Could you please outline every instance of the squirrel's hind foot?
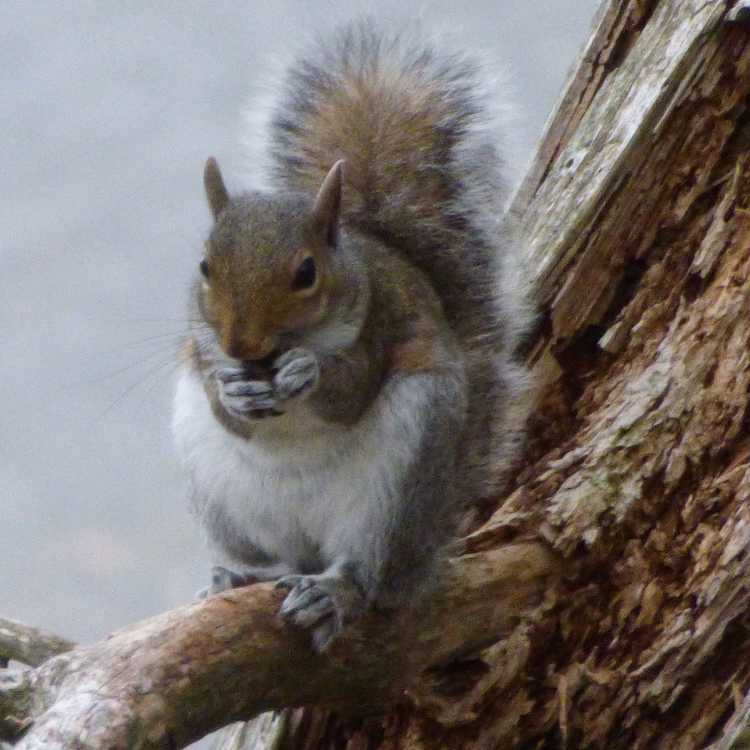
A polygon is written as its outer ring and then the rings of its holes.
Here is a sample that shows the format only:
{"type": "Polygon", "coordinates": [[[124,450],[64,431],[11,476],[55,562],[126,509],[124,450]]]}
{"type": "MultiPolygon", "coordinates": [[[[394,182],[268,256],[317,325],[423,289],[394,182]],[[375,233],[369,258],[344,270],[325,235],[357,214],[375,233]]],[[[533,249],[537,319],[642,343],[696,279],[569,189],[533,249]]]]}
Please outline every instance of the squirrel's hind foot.
{"type": "Polygon", "coordinates": [[[198,591],[196,595],[197,599],[205,599],[215,595],[232,589],[250,585],[260,580],[255,576],[251,574],[244,574],[235,572],[221,566],[213,566],[211,572],[211,584],[207,587],[198,591]]]}
{"type": "Polygon", "coordinates": [[[324,652],[344,627],[361,613],[364,607],[364,597],[351,576],[346,573],[344,567],[338,567],[317,575],[291,575],[281,578],[275,586],[290,589],[280,609],[280,615],[285,621],[302,628],[311,630],[313,645],[317,652],[324,652]]]}

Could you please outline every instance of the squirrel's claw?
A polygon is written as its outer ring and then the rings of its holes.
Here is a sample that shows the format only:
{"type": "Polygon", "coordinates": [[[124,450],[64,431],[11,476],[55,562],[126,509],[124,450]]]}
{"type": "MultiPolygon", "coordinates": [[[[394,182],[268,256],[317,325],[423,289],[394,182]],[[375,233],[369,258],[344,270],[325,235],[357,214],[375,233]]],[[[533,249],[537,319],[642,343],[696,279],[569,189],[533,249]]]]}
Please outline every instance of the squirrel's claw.
{"type": "Polygon", "coordinates": [[[231,373],[227,373],[222,377],[221,371],[217,375],[220,402],[227,412],[236,417],[247,419],[262,419],[268,417],[280,416],[282,412],[277,408],[278,401],[274,394],[273,386],[265,381],[250,381],[244,380],[231,373]]]}
{"type": "Polygon", "coordinates": [[[312,351],[302,348],[294,348],[281,355],[274,363],[275,374],[273,380],[274,395],[281,401],[287,401],[307,395],[317,386],[320,378],[320,365],[317,357],[312,351]]]}
{"type": "Polygon", "coordinates": [[[236,397],[268,398],[272,397],[273,391],[271,384],[263,381],[234,381],[225,384],[223,390],[226,395],[236,397]]]}
{"type": "Polygon", "coordinates": [[[245,586],[255,583],[258,579],[251,574],[244,574],[235,572],[221,566],[214,566],[211,570],[211,585],[197,592],[196,598],[201,599],[205,599],[228,590],[245,586]]]}
{"type": "Polygon", "coordinates": [[[290,589],[279,611],[280,616],[286,621],[298,627],[312,630],[313,647],[319,652],[324,651],[342,630],[344,626],[358,615],[363,609],[363,602],[361,594],[352,580],[336,571],[315,575],[291,575],[280,578],[275,587],[290,589]]]}
{"type": "Polygon", "coordinates": [[[299,627],[308,628],[315,626],[319,621],[334,614],[335,606],[332,597],[318,587],[314,586],[296,596],[296,590],[286,598],[280,610],[281,617],[286,621],[291,622],[299,627]]]}
{"type": "Polygon", "coordinates": [[[283,415],[283,411],[280,407],[285,403],[304,396],[311,392],[320,379],[320,368],[316,355],[311,351],[296,347],[284,353],[274,363],[274,375],[272,381],[250,379],[244,368],[223,368],[216,371],[215,376],[218,384],[219,398],[226,411],[235,417],[254,420],[283,415]]]}
{"type": "Polygon", "coordinates": [[[241,367],[224,367],[215,371],[215,376],[221,383],[228,383],[246,380],[248,379],[246,370],[241,367]]]}

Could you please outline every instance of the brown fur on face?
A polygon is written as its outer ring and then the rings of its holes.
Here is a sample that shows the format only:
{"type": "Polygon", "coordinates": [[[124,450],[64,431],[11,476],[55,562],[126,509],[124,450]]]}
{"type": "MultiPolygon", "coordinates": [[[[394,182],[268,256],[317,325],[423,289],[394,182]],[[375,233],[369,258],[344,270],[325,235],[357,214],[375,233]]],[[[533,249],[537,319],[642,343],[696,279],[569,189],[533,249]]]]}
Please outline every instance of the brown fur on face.
{"type": "Polygon", "coordinates": [[[206,319],[215,329],[222,349],[231,357],[243,360],[262,359],[275,350],[281,335],[316,325],[325,317],[336,281],[330,271],[330,249],[310,221],[309,203],[298,197],[270,197],[257,194],[246,196],[227,207],[218,219],[206,245],[207,278],[200,288],[200,305],[206,319]],[[303,261],[310,256],[315,263],[315,282],[310,288],[294,289],[295,276],[303,261]]]}

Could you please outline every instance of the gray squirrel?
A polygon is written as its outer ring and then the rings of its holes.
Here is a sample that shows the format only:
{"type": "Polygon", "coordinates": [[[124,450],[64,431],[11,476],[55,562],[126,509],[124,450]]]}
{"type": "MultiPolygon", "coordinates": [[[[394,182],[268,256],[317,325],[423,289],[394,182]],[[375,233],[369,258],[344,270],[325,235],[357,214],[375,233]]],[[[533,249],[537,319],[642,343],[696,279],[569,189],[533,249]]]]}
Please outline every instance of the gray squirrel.
{"type": "Polygon", "coordinates": [[[338,633],[368,607],[401,608],[430,591],[436,565],[468,501],[496,494],[522,432],[528,405],[528,377],[513,355],[529,319],[519,250],[500,220],[508,191],[497,133],[482,86],[482,67],[464,55],[438,51],[431,42],[363,20],[345,26],[291,64],[272,114],[268,141],[271,163],[269,190],[229,196],[216,160],[208,159],[203,178],[214,222],[192,291],[193,325],[178,378],[174,418],[175,442],[191,483],[193,508],[225,566],[216,566],[207,595],[260,581],[275,581],[288,592],[279,613],[288,622],[310,630],[315,648],[323,651],[338,633]]]}

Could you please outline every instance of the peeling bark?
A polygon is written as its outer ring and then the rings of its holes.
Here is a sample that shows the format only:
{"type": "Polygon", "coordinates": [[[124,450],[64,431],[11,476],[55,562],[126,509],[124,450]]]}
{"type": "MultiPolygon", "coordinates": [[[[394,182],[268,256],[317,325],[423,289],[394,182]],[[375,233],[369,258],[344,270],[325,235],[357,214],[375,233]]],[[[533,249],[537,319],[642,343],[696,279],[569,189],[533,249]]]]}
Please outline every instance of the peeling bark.
{"type": "Polygon", "coordinates": [[[532,421],[527,455],[509,496],[465,538],[430,607],[393,623],[372,616],[324,657],[313,656],[301,635],[283,628],[274,617],[279,595],[261,585],[166,614],[92,647],[63,654],[18,678],[19,684],[0,683],[0,713],[21,706],[18,718],[35,720],[19,747],[141,748],[176,747],[218,726],[268,710],[304,706],[253,725],[234,726],[225,748],[428,750],[432,748],[593,748],[611,750],[729,750],[747,746],[750,699],[750,115],[750,36],[746,4],[722,0],[610,0],[599,13],[596,27],[514,206],[536,274],[541,319],[527,352],[541,384],[540,404],[532,421]]]}

